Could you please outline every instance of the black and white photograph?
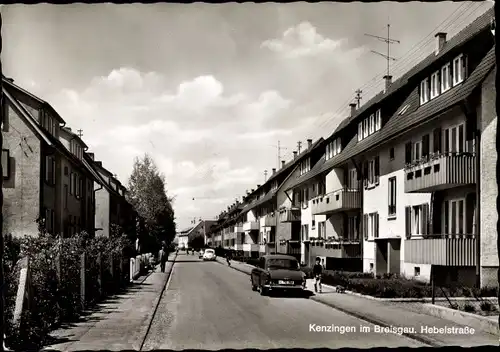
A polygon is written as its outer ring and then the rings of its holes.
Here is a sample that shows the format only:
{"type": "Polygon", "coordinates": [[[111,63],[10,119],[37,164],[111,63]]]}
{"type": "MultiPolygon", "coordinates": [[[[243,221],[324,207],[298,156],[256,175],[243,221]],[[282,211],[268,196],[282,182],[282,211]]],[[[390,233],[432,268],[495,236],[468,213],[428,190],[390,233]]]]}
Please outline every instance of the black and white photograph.
{"type": "Polygon", "coordinates": [[[81,351],[340,349],[499,346],[500,221],[497,204],[499,168],[497,139],[495,1],[383,2],[200,3],[53,3],[0,5],[1,112],[0,275],[0,345],[4,351],[81,351]]]}

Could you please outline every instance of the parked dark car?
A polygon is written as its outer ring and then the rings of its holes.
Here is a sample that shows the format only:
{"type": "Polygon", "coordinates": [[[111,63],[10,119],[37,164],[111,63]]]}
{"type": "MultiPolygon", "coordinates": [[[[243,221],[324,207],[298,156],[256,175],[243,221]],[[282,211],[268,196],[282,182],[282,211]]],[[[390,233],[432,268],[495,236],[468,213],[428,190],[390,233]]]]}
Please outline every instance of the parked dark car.
{"type": "Polygon", "coordinates": [[[305,288],[305,282],[306,278],[304,273],[300,269],[299,263],[295,257],[287,255],[266,255],[261,257],[256,268],[252,269],[251,276],[251,285],[253,291],[259,291],[261,295],[265,295],[275,291],[287,291],[291,290],[303,292],[305,288]]]}

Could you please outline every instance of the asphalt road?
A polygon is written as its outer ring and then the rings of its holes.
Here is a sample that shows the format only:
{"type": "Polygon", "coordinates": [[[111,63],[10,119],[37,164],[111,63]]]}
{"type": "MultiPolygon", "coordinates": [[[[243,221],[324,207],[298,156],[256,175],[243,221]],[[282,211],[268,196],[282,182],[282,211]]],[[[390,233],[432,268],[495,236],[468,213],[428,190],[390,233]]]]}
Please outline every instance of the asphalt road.
{"type": "Polygon", "coordinates": [[[375,328],[373,325],[309,299],[297,297],[267,297],[251,290],[249,276],[215,262],[203,262],[196,256],[182,254],[178,256],[169,282],[160,302],[142,350],[159,349],[189,349],[258,348],[262,349],[277,348],[335,348],[346,347],[359,348],[382,347],[413,347],[424,346],[420,343],[400,335],[373,332],[375,328]],[[341,328],[350,327],[351,332],[310,332],[310,323],[319,326],[334,325],[341,328]],[[370,327],[372,332],[361,332],[361,327],[370,327]]]}

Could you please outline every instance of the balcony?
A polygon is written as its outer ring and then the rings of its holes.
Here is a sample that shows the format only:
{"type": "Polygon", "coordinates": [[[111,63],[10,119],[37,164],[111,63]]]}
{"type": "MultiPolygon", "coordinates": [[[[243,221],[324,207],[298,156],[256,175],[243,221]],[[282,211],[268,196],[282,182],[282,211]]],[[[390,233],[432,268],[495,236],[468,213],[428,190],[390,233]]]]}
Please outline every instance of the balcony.
{"type": "Polygon", "coordinates": [[[243,244],[242,246],[242,250],[246,252],[259,252],[260,248],[260,245],[258,244],[243,244]]]}
{"type": "Polygon", "coordinates": [[[311,211],[313,215],[324,215],[344,211],[352,210],[360,208],[361,201],[361,197],[360,193],[358,189],[352,189],[344,188],[329,193],[325,195],[314,198],[311,203],[311,211]]]}
{"type": "Polygon", "coordinates": [[[250,222],[245,222],[243,225],[243,231],[255,231],[260,229],[260,225],[258,221],[248,221],[250,222]]]}
{"type": "Polygon", "coordinates": [[[262,227],[272,227],[276,226],[277,217],[275,213],[270,213],[272,214],[267,214],[259,218],[261,228],[262,227]]]}
{"type": "Polygon", "coordinates": [[[472,153],[445,153],[437,155],[432,155],[424,160],[405,167],[405,193],[427,193],[476,183],[476,156],[472,153]]]}
{"type": "Polygon", "coordinates": [[[310,238],[310,251],[312,254],[312,256],[324,256],[336,258],[357,258],[362,259],[362,254],[361,243],[358,241],[347,241],[349,240],[340,241],[336,240],[336,241],[321,240],[310,238]]]}
{"type": "Polygon", "coordinates": [[[280,221],[280,222],[284,223],[291,222],[300,222],[301,220],[301,212],[300,208],[294,208],[296,207],[292,208],[289,208],[281,209],[279,213],[280,221]]]}
{"type": "Polygon", "coordinates": [[[407,239],[404,243],[404,258],[405,262],[417,264],[430,264],[446,266],[476,266],[476,239],[474,235],[434,235],[421,238],[415,238],[407,239]]]}
{"type": "Polygon", "coordinates": [[[243,225],[238,225],[240,226],[234,226],[233,232],[236,233],[242,233],[244,232],[243,227],[243,225]]]}

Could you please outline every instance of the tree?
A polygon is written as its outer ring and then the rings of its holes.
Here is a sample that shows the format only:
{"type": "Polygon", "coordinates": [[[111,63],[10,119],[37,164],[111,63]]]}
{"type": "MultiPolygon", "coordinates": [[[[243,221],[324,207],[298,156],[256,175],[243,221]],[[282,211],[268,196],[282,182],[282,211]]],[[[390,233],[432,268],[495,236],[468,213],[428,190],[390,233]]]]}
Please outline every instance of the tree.
{"type": "Polygon", "coordinates": [[[140,238],[141,248],[143,252],[155,252],[164,240],[169,245],[174,238],[176,229],[174,211],[172,206],[173,198],[168,197],[166,189],[165,177],[158,169],[153,159],[146,153],[142,159],[136,158],[134,161],[134,167],[128,183],[128,190],[127,199],[137,212],[144,220],[145,233],[140,238]]]}

